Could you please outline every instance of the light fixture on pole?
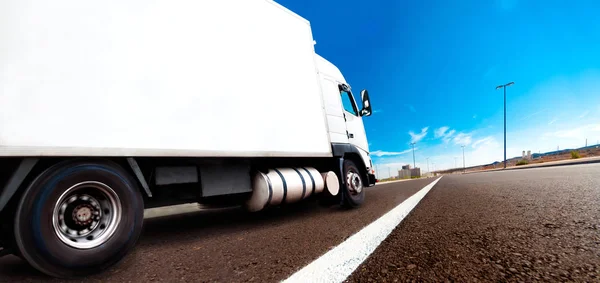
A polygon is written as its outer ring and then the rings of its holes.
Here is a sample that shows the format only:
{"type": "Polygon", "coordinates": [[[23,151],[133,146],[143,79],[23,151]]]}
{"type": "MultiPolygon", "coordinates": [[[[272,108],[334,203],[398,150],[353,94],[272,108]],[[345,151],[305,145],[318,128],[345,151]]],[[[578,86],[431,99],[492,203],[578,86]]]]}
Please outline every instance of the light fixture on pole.
{"type": "Polygon", "coordinates": [[[514,82],[511,82],[506,84],[497,86],[496,89],[498,89],[502,88],[504,91],[504,168],[506,169],[507,164],[506,157],[506,87],[510,86],[514,84],[514,82]]]}

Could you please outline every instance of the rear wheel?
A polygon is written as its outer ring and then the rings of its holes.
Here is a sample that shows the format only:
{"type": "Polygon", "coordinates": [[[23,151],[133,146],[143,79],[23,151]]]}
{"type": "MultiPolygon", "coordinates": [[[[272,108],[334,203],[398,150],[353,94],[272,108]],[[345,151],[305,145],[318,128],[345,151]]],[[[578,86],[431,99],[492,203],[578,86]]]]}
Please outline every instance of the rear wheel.
{"type": "Polygon", "coordinates": [[[344,185],[342,190],[343,196],[343,203],[345,207],[353,208],[360,206],[364,202],[365,196],[365,189],[363,179],[361,176],[360,171],[353,161],[346,158],[343,163],[343,175],[344,185]]]}
{"type": "Polygon", "coordinates": [[[52,276],[66,278],[86,275],[102,271],[119,262],[133,247],[137,241],[141,232],[143,219],[143,200],[136,184],[126,171],[119,166],[109,162],[84,162],[79,161],[58,164],[41,173],[29,186],[23,194],[16,211],[14,231],[17,246],[23,258],[38,270],[52,276]]]}

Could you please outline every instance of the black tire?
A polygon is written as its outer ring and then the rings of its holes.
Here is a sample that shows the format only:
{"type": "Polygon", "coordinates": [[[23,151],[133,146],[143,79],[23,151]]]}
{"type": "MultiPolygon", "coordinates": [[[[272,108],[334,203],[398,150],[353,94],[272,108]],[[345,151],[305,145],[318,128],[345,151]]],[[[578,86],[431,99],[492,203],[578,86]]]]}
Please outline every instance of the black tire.
{"type": "MultiPolygon", "coordinates": [[[[142,197],[136,183],[125,170],[118,165],[107,161],[72,161],[58,164],[46,170],[34,179],[23,194],[16,211],[14,231],[17,246],[23,258],[36,269],[50,276],[62,278],[71,278],[99,273],[120,262],[135,245],[142,231],[144,206],[142,197]],[[102,243],[96,246],[83,248],[68,245],[61,238],[60,225],[55,225],[57,220],[55,206],[61,211],[64,219],[72,215],[71,219],[75,218],[81,204],[69,212],[65,207],[56,203],[70,194],[62,195],[71,188],[82,188],[83,192],[78,195],[92,195],[96,192],[93,185],[84,185],[97,183],[107,186],[112,196],[116,195],[109,204],[120,204],[120,207],[115,209],[113,214],[100,206],[87,208],[88,216],[85,223],[96,228],[88,230],[100,231],[97,238],[103,238],[102,243]],[[89,224],[97,211],[105,219],[110,219],[107,225],[89,224]],[[122,212],[119,217],[117,211],[122,212]]],[[[79,200],[68,204],[74,206],[79,200]]],[[[104,220],[93,220],[99,223],[104,220]]],[[[79,223],[71,225],[85,225],[79,223]]]]}
{"type": "Polygon", "coordinates": [[[364,179],[361,172],[352,160],[345,159],[343,163],[343,175],[341,179],[344,185],[340,187],[341,191],[343,200],[343,206],[347,208],[354,208],[358,207],[364,203],[365,197],[365,192],[364,179]],[[347,177],[349,173],[357,174],[359,179],[354,179],[359,181],[361,188],[360,193],[353,189],[352,184],[347,181],[347,177]]]}

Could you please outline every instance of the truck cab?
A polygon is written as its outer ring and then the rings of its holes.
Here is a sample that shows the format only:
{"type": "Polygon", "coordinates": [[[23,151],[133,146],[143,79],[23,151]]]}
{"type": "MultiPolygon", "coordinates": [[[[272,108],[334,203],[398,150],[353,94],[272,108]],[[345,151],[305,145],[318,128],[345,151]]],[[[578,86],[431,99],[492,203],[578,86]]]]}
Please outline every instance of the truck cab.
{"type": "Polygon", "coordinates": [[[330,140],[334,148],[334,153],[343,149],[336,150],[336,148],[344,148],[343,151],[350,151],[357,155],[362,161],[367,172],[368,178],[366,182],[370,186],[375,184],[375,179],[374,172],[370,155],[368,142],[362,118],[372,114],[372,110],[369,96],[366,90],[361,91],[360,98],[363,105],[359,106],[349,84],[346,81],[340,70],[333,64],[321,56],[316,54],[316,64],[323,94],[324,104],[330,140]]]}

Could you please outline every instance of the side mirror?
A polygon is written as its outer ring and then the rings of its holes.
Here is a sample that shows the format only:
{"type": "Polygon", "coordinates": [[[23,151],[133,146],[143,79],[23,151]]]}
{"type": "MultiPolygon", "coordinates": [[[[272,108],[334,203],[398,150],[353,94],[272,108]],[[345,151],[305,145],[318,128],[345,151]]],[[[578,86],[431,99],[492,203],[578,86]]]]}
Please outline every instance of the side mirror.
{"type": "Polygon", "coordinates": [[[371,116],[372,112],[372,109],[368,92],[366,89],[361,91],[361,96],[363,107],[359,114],[362,116],[371,116]]]}

